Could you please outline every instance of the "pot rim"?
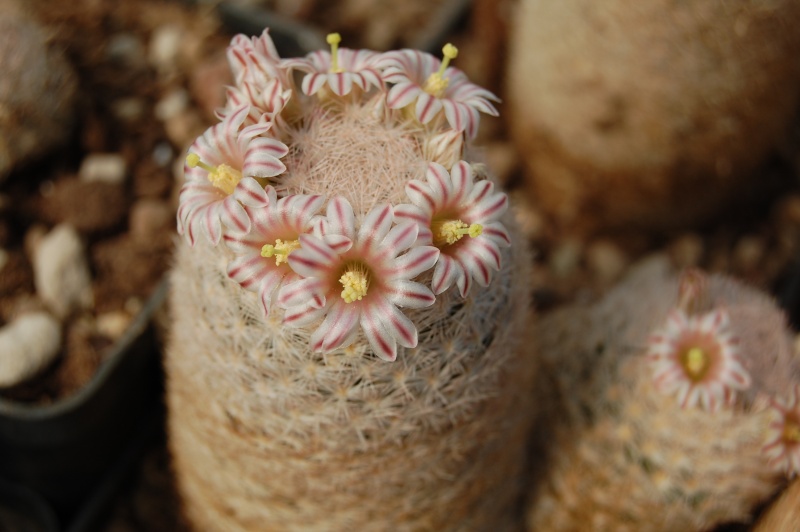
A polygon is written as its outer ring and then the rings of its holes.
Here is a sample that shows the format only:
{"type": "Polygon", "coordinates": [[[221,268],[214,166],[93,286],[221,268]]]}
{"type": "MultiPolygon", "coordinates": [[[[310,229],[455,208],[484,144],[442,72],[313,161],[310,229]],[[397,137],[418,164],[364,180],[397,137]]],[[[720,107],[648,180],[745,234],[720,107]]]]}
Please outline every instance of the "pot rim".
{"type": "Polygon", "coordinates": [[[169,288],[169,280],[165,277],[159,283],[143,307],[118,341],[116,341],[95,373],[86,385],[76,392],[51,404],[41,405],[21,403],[0,398],[0,415],[4,415],[32,420],[42,420],[56,418],[74,410],[89,400],[99,389],[137,339],[146,331],[156,311],[164,304],[169,288]]]}

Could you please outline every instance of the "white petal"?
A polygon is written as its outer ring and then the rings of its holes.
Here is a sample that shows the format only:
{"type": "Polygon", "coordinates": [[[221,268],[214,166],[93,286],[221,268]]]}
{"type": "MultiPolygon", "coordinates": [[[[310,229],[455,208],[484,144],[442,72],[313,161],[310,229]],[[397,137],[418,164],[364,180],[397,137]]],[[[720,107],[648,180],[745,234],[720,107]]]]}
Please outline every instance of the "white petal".
{"type": "Polygon", "coordinates": [[[388,333],[382,325],[378,316],[373,312],[365,311],[361,316],[360,321],[361,327],[370,345],[377,356],[383,360],[388,361],[395,361],[397,353],[397,343],[394,337],[388,333]]]}
{"type": "Polygon", "coordinates": [[[391,268],[387,273],[387,280],[404,279],[412,279],[433,267],[441,255],[439,249],[431,246],[420,246],[412,249],[408,252],[394,260],[391,268]]]}
{"type": "Polygon", "coordinates": [[[328,228],[330,232],[346,236],[352,240],[355,240],[355,217],[352,207],[345,197],[339,196],[335,196],[328,204],[326,213],[328,224],[328,228]]]}
{"type": "Polygon", "coordinates": [[[306,326],[318,321],[320,319],[325,315],[328,309],[327,307],[319,308],[315,308],[308,304],[289,308],[286,310],[282,323],[287,326],[297,328],[306,326]]]}
{"type": "Polygon", "coordinates": [[[264,189],[255,179],[248,177],[244,177],[236,186],[233,193],[234,198],[245,206],[255,208],[261,208],[266,207],[269,203],[269,199],[264,189]]]}
{"type": "Polygon", "coordinates": [[[340,261],[337,253],[323,241],[311,235],[304,234],[299,236],[299,240],[301,247],[289,254],[287,260],[290,266],[295,272],[304,277],[312,277],[325,278],[340,261]]]}
{"type": "Polygon", "coordinates": [[[416,282],[402,279],[387,281],[386,285],[387,299],[393,304],[399,307],[414,308],[425,308],[431,305],[435,302],[435,297],[428,287],[416,282]]]}
{"type": "Polygon", "coordinates": [[[306,304],[313,308],[322,308],[326,302],[325,289],[328,285],[323,279],[313,278],[304,278],[286,285],[280,290],[279,297],[279,303],[282,308],[288,308],[301,305],[306,304]]]}
{"type": "Polygon", "coordinates": [[[420,123],[426,124],[432,120],[442,109],[442,103],[439,98],[427,93],[428,92],[421,91],[418,96],[415,108],[416,116],[420,123]]]}
{"type": "Polygon", "coordinates": [[[358,232],[357,241],[366,253],[374,251],[385,238],[389,231],[392,225],[394,216],[391,204],[378,205],[371,209],[364,219],[358,232]]]}
{"type": "Polygon", "coordinates": [[[459,275],[465,275],[460,265],[450,257],[445,254],[441,254],[436,264],[434,271],[432,282],[432,287],[434,294],[438,295],[453,285],[459,275]]]}

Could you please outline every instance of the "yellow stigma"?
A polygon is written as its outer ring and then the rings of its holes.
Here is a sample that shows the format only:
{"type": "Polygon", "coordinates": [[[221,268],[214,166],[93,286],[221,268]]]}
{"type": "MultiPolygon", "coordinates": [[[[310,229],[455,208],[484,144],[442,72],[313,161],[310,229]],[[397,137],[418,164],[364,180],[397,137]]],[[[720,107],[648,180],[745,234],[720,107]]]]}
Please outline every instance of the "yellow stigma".
{"type": "Polygon", "coordinates": [[[434,245],[441,246],[446,244],[449,245],[454,244],[466,235],[473,238],[482,234],[483,226],[479,224],[475,223],[468,225],[460,220],[446,220],[432,223],[431,228],[433,235],[433,239],[434,245]]]}
{"type": "Polygon", "coordinates": [[[692,347],[686,351],[683,357],[682,363],[687,372],[688,376],[693,380],[700,380],[703,376],[708,368],[709,364],[709,360],[707,354],[701,349],[697,347],[692,347]]]}
{"type": "Polygon", "coordinates": [[[438,98],[443,96],[449,84],[449,78],[444,78],[444,72],[448,67],[451,60],[456,58],[458,54],[458,49],[449,42],[442,48],[443,58],[439,70],[429,76],[423,88],[426,92],[438,98]]]}
{"type": "Polygon", "coordinates": [[[198,167],[204,169],[209,173],[208,178],[212,185],[222,190],[228,195],[232,194],[236,186],[242,178],[241,172],[226,164],[221,164],[216,167],[210,165],[202,161],[198,155],[194,153],[189,153],[186,158],[187,165],[192,168],[198,167]]]}
{"type": "Polygon", "coordinates": [[[267,244],[262,247],[261,256],[265,258],[275,257],[275,262],[276,266],[288,262],[288,255],[293,251],[300,248],[299,240],[289,240],[285,242],[277,238],[274,245],[267,244]]]}
{"type": "Polygon", "coordinates": [[[367,295],[369,284],[369,274],[365,267],[360,264],[349,266],[339,280],[343,287],[341,294],[342,299],[347,303],[351,303],[355,301],[360,300],[367,295]]]}
{"type": "Polygon", "coordinates": [[[339,67],[338,62],[338,46],[341,41],[341,37],[339,33],[329,33],[326,38],[327,43],[331,46],[331,65],[330,72],[335,73],[341,73],[343,70],[339,67]]]}
{"type": "Polygon", "coordinates": [[[785,425],[783,433],[783,437],[785,441],[796,443],[800,443],[800,425],[796,422],[788,420],[785,425]]]}

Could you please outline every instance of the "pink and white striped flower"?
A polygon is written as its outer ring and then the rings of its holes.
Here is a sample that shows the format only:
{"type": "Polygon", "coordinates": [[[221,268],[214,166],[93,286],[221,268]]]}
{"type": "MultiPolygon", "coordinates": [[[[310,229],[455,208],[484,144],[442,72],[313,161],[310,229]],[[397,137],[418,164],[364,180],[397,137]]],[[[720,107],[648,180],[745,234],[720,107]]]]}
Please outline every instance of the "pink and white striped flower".
{"type": "Polygon", "coordinates": [[[355,86],[366,92],[372,86],[379,88],[383,87],[381,76],[374,63],[379,54],[368,50],[355,50],[344,48],[337,48],[341,38],[337,33],[328,34],[328,42],[331,46],[331,51],[321,50],[310,53],[304,58],[289,59],[284,61],[283,65],[288,68],[296,68],[307,73],[302,80],[301,89],[306,95],[314,95],[327,84],[333,93],[339,96],[344,96],[350,93],[355,86]]]}
{"type": "Polygon", "coordinates": [[[238,86],[226,88],[226,106],[216,112],[218,118],[223,119],[234,110],[244,105],[250,105],[250,111],[243,124],[247,126],[262,123],[276,123],[281,112],[285,108],[291,97],[293,91],[284,88],[278,79],[272,79],[262,86],[251,82],[243,82],[238,86]]]}
{"type": "Polygon", "coordinates": [[[357,232],[352,207],[344,197],[336,197],[329,202],[324,220],[314,235],[303,234],[298,237],[301,247],[288,256],[289,264],[303,279],[283,286],[278,293],[278,304],[287,310],[283,321],[287,326],[303,327],[322,320],[310,338],[312,350],[326,352],[349,345],[361,329],[377,356],[390,362],[396,358],[398,345],[411,348],[417,346],[417,328],[398,308],[424,308],[433,304],[436,299],[428,288],[412,279],[433,266],[440,252],[435,248],[427,246],[412,247],[417,240],[418,226],[411,223],[393,224],[392,208],[389,204],[376,206],[366,216],[357,232]]]}
{"type": "Polygon", "coordinates": [[[499,270],[501,265],[500,247],[510,246],[510,238],[503,224],[497,221],[508,207],[508,197],[503,193],[494,191],[494,184],[486,180],[475,181],[472,167],[465,161],[458,161],[449,174],[443,166],[437,163],[430,163],[426,174],[427,182],[412,179],[406,186],[406,193],[412,203],[395,206],[395,217],[398,222],[411,221],[419,225],[419,243],[425,245],[432,245],[442,251],[433,273],[432,286],[434,293],[438,295],[455,283],[462,297],[468,295],[473,279],[483,286],[487,286],[491,280],[491,270],[499,270]]]}
{"type": "Polygon", "coordinates": [[[787,400],[781,399],[773,399],[770,409],[772,420],[769,426],[767,436],[767,442],[763,450],[771,465],[777,469],[783,471],[791,478],[800,474],[800,384],[796,384],[787,400]]]}
{"type": "Polygon", "coordinates": [[[286,70],[281,64],[281,59],[266,29],[260,36],[250,38],[241,34],[234,37],[227,50],[228,61],[234,76],[235,86],[226,89],[227,102],[225,107],[216,112],[220,120],[243,105],[250,105],[251,109],[244,125],[274,121],[276,116],[284,109],[291,96],[291,80],[286,70]]]}
{"type": "Polygon", "coordinates": [[[298,239],[301,234],[310,232],[312,227],[312,218],[319,210],[324,202],[324,197],[317,195],[293,195],[278,199],[274,188],[268,185],[265,190],[268,198],[268,205],[258,208],[245,208],[251,221],[251,228],[247,233],[235,234],[223,234],[224,241],[236,256],[228,265],[227,272],[229,277],[237,282],[245,289],[259,294],[264,315],[268,317],[273,293],[284,283],[290,283],[301,278],[289,267],[288,258],[293,251],[301,246],[298,239]]]}
{"type": "Polygon", "coordinates": [[[269,30],[265,29],[259,37],[251,37],[241,34],[235,35],[227,49],[226,53],[236,84],[240,85],[245,82],[264,87],[271,80],[276,79],[280,81],[284,87],[289,87],[288,75],[281,65],[281,60],[274,44],[269,34],[269,30]]]}
{"type": "Polygon", "coordinates": [[[258,208],[268,205],[268,198],[262,186],[255,178],[271,178],[285,172],[285,165],[279,160],[288,153],[288,148],[280,141],[260,136],[268,131],[272,124],[262,124],[239,128],[251,110],[248,106],[242,106],[208,130],[191,145],[184,169],[186,182],[181,189],[177,217],[179,234],[185,234],[189,243],[193,246],[199,233],[203,233],[209,242],[215,245],[221,240],[223,225],[240,232],[247,232],[250,228],[250,221],[244,206],[258,208]]]}
{"type": "Polygon", "coordinates": [[[377,66],[382,69],[384,82],[394,84],[387,96],[387,105],[393,109],[399,109],[414,104],[414,112],[420,123],[427,124],[443,110],[450,127],[459,131],[465,131],[469,138],[473,138],[477,133],[481,112],[498,117],[498,112],[491,102],[500,102],[494,94],[470,82],[464,73],[457,69],[449,66],[449,61],[457,56],[457,49],[449,44],[443,48],[444,60],[442,61],[427,53],[409,49],[384,53],[377,62],[377,66]]]}
{"type": "Polygon", "coordinates": [[[738,358],[738,341],[731,332],[729,318],[726,311],[718,309],[699,316],[690,316],[679,309],[674,309],[669,315],[664,326],[649,338],[647,356],[652,369],[655,385],[660,392],[667,394],[676,394],[682,408],[698,406],[713,413],[719,405],[732,403],[736,392],[750,387],[751,377],[738,358]]]}

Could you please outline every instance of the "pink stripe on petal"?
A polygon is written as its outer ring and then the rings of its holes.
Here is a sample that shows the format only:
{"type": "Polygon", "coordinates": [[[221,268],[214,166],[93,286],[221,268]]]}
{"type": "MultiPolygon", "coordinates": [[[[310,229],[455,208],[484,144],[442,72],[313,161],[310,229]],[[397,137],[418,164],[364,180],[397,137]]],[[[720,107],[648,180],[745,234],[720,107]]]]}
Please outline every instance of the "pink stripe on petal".
{"type": "Polygon", "coordinates": [[[449,125],[455,130],[460,131],[464,131],[467,125],[465,117],[462,112],[452,100],[448,99],[444,99],[442,103],[444,110],[446,119],[449,125]]]}
{"type": "Polygon", "coordinates": [[[438,203],[430,186],[417,180],[412,180],[407,183],[405,189],[406,193],[410,200],[421,209],[424,211],[435,212],[437,207],[438,203]]]}
{"type": "Polygon", "coordinates": [[[435,301],[435,297],[429,289],[421,284],[413,281],[399,279],[387,282],[386,289],[387,297],[389,301],[399,307],[416,308],[424,308],[432,305],[435,301]]]}
{"type": "Polygon", "coordinates": [[[326,283],[323,280],[315,278],[304,278],[287,285],[280,291],[279,298],[279,303],[281,307],[286,308],[306,304],[314,308],[322,308],[325,304],[326,299],[324,291],[326,283]]]}
{"type": "Polygon", "coordinates": [[[494,189],[494,184],[490,181],[480,181],[475,183],[468,199],[472,207],[479,205],[484,199],[491,197],[494,189]]]}
{"type": "Polygon", "coordinates": [[[449,175],[446,169],[441,165],[432,161],[428,166],[426,177],[436,203],[440,205],[445,204],[449,201],[452,190],[452,183],[449,175]]]}
{"type": "Polygon", "coordinates": [[[430,223],[431,219],[430,215],[424,214],[420,208],[412,204],[402,204],[394,207],[394,214],[395,222],[399,223],[403,221],[409,221],[424,225],[428,225],[430,223]]]}
{"type": "Polygon", "coordinates": [[[419,94],[423,92],[417,85],[406,82],[402,82],[396,84],[389,92],[387,96],[387,105],[392,109],[396,109],[404,107],[414,101],[419,94]]]}
{"type": "Polygon", "coordinates": [[[450,171],[450,184],[452,188],[453,198],[453,203],[461,203],[468,195],[471,192],[474,176],[471,168],[467,162],[462,160],[457,163],[450,171]]]}
{"type": "Polygon", "coordinates": [[[502,193],[495,194],[489,199],[469,208],[466,214],[471,220],[482,221],[490,221],[495,220],[504,214],[508,207],[508,197],[502,193]]]}
{"type": "Polygon", "coordinates": [[[402,347],[412,348],[416,347],[418,342],[418,336],[416,327],[411,320],[394,306],[383,298],[376,306],[377,314],[378,318],[386,329],[402,347]]]}
{"type": "Polygon", "coordinates": [[[483,234],[492,239],[496,244],[508,246],[511,245],[511,239],[506,229],[502,223],[498,222],[493,222],[483,226],[483,234]]]}
{"type": "Polygon", "coordinates": [[[259,256],[246,255],[233,259],[227,266],[227,276],[240,284],[244,289],[249,289],[261,280],[269,272],[269,265],[265,263],[264,259],[259,256]]]}
{"type": "Polygon", "coordinates": [[[328,203],[328,207],[326,213],[331,232],[341,234],[353,240],[355,235],[355,218],[353,210],[349,202],[343,196],[336,196],[328,203]]]}
{"type": "Polygon", "coordinates": [[[480,121],[480,117],[478,111],[471,107],[463,106],[466,107],[462,109],[462,113],[465,117],[466,124],[465,131],[467,137],[471,139],[475,137],[477,134],[480,121]]]}
{"type": "Polygon", "coordinates": [[[402,221],[390,231],[381,244],[381,254],[388,257],[393,257],[413,246],[417,240],[419,232],[419,224],[407,221],[402,221]]]}
{"type": "MultiPolygon", "coordinates": [[[[458,276],[460,269],[456,262],[449,256],[442,254],[437,261],[432,280],[432,286],[434,294],[438,295],[453,285],[458,276]]],[[[463,270],[460,275],[464,275],[463,270]]]]}
{"type": "Polygon", "coordinates": [[[469,251],[480,257],[495,270],[499,270],[501,265],[501,258],[499,248],[490,239],[479,237],[469,240],[469,251]]]}
{"type": "Polygon", "coordinates": [[[397,353],[397,347],[395,339],[389,334],[376,318],[370,312],[365,312],[361,317],[361,326],[367,339],[375,354],[384,361],[395,361],[397,353]]]}
{"type": "Polygon", "coordinates": [[[290,266],[298,275],[305,277],[320,277],[326,274],[331,269],[327,263],[312,258],[307,254],[303,253],[302,248],[291,253],[287,259],[290,266]]]}
{"type": "Polygon", "coordinates": [[[406,279],[411,279],[432,268],[436,263],[440,256],[440,250],[431,246],[420,246],[412,249],[408,252],[394,260],[391,268],[386,275],[388,280],[393,280],[401,278],[406,279]]]}
{"type": "Polygon", "coordinates": [[[393,211],[391,205],[387,204],[378,205],[371,209],[363,221],[357,235],[357,242],[362,245],[367,253],[371,250],[375,250],[378,246],[385,238],[391,227],[393,222],[393,211]]]}
{"type": "Polygon", "coordinates": [[[229,196],[221,202],[220,219],[224,225],[239,232],[248,232],[252,226],[248,215],[244,208],[233,196],[229,196]]]}
{"type": "Polygon", "coordinates": [[[437,98],[423,91],[421,91],[418,96],[415,111],[417,117],[420,123],[427,124],[442,108],[442,102],[437,98]]]}
{"type": "Polygon", "coordinates": [[[302,82],[301,87],[302,91],[307,95],[312,95],[319,91],[323,87],[327,80],[326,74],[318,73],[313,73],[305,76],[302,82]]]}
{"type": "Polygon", "coordinates": [[[202,212],[203,226],[206,236],[209,242],[214,245],[217,245],[221,239],[222,230],[219,218],[219,216],[215,214],[213,209],[206,207],[202,212]]]}
{"type": "Polygon", "coordinates": [[[261,208],[266,207],[269,203],[268,197],[263,187],[253,178],[245,177],[237,184],[233,194],[234,198],[246,206],[256,208],[261,208]]]}
{"type": "Polygon", "coordinates": [[[456,284],[459,291],[461,297],[466,297],[469,292],[471,288],[472,282],[472,277],[464,265],[459,260],[455,260],[455,264],[457,265],[458,269],[456,276],[456,284]]]}
{"type": "Polygon", "coordinates": [[[276,139],[265,137],[259,137],[251,140],[249,145],[255,148],[256,151],[266,153],[277,158],[281,158],[287,155],[289,150],[286,144],[276,139]]]}
{"type": "Polygon", "coordinates": [[[351,92],[352,88],[352,74],[348,72],[338,73],[328,74],[329,83],[334,93],[340,96],[343,96],[351,92]]]}
{"type": "Polygon", "coordinates": [[[328,309],[326,317],[317,329],[310,337],[310,343],[313,350],[318,351],[326,352],[337,348],[338,346],[335,341],[344,341],[350,331],[346,329],[349,323],[353,328],[357,324],[358,318],[357,307],[350,306],[340,299],[337,299],[328,309]]]}
{"type": "Polygon", "coordinates": [[[282,324],[292,327],[304,327],[317,321],[324,316],[327,311],[325,307],[318,309],[307,305],[305,306],[292,307],[285,312],[282,324]]]}
{"type": "Polygon", "coordinates": [[[301,235],[297,236],[302,248],[294,253],[301,251],[309,257],[324,263],[332,263],[338,260],[338,256],[334,249],[329,246],[323,239],[320,239],[311,235],[303,234],[301,235]]]}
{"type": "Polygon", "coordinates": [[[341,254],[346,252],[351,248],[353,244],[352,240],[342,235],[332,234],[323,237],[322,240],[329,246],[337,253],[341,254]]]}
{"type": "Polygon", "coordinates": [[[273,156],[265,152],[258,152],[254,153],[248,153],[246,161],[242,170],[243,175],[249,177],[271,178],[281,174],[286,170],[285,164],[273,156]]]}

